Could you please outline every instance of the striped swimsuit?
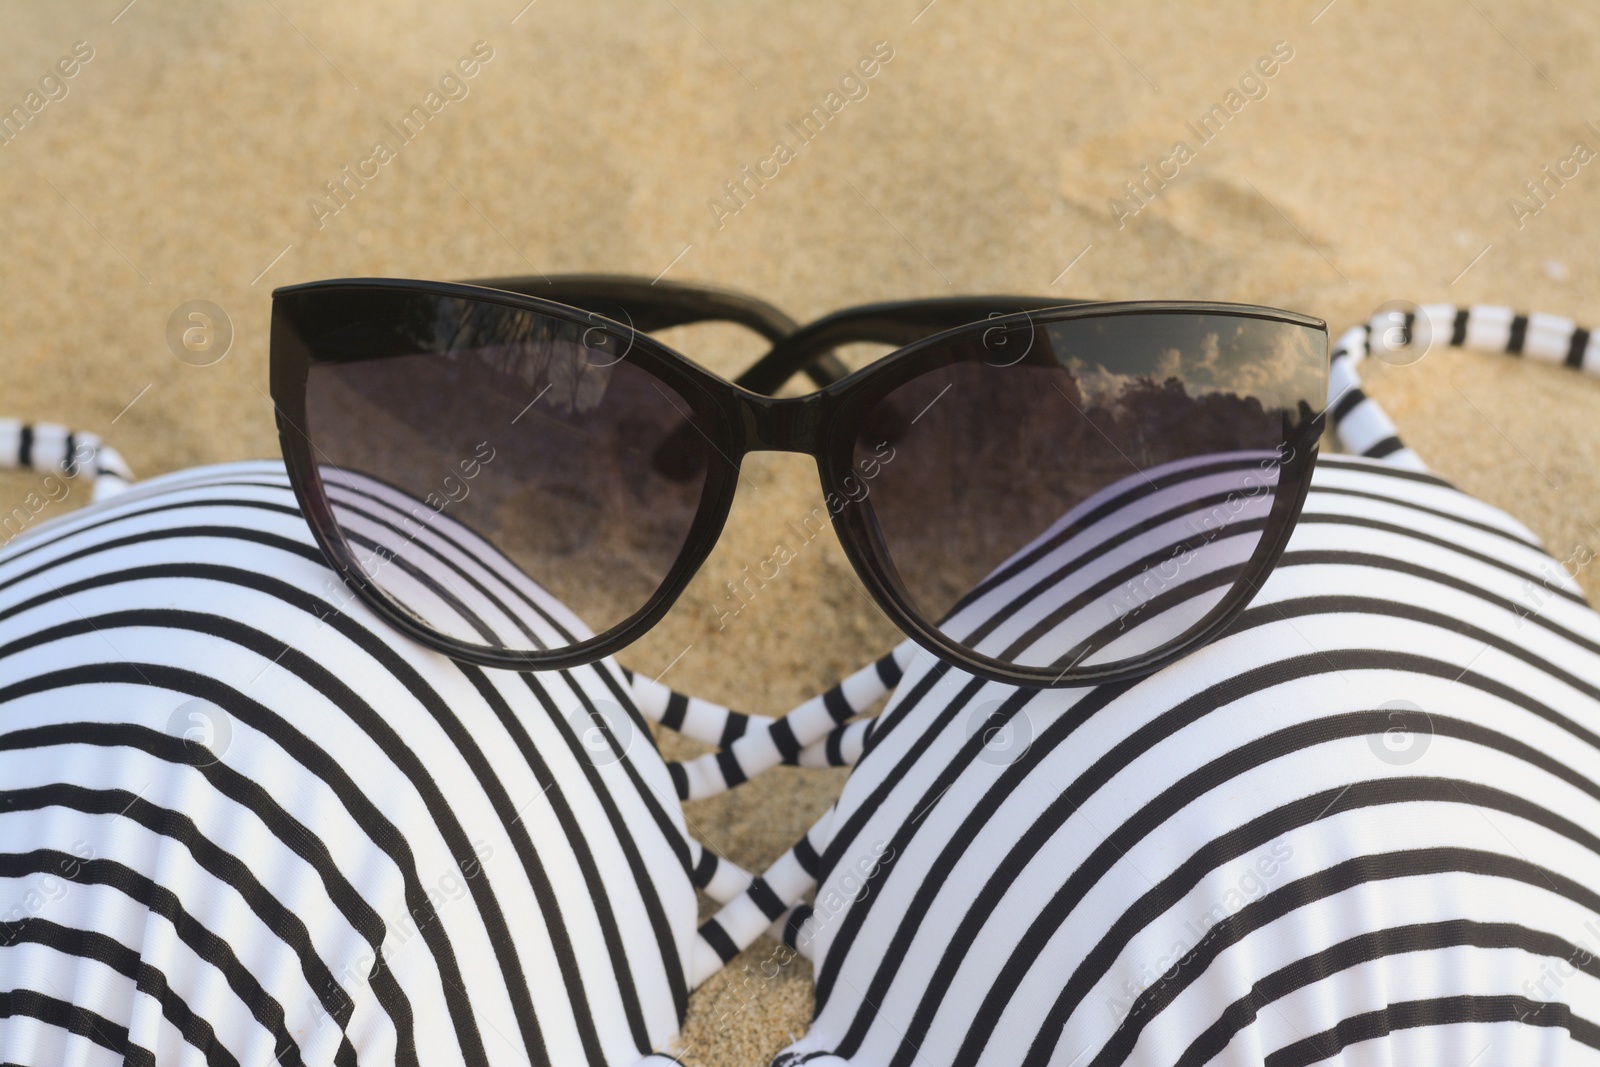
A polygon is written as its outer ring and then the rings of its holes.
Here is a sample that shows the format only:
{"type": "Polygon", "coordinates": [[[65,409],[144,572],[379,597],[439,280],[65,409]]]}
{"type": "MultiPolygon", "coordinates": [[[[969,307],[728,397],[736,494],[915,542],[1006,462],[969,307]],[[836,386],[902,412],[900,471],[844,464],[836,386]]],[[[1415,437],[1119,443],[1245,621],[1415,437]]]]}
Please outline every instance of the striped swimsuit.
{"type": "MultiPolygon", "coordinates": [[[[813,1027],[776,1062],[861,1067],[1147,1063],[1600,1063],[1600,640],[1600,623],[1560,563],[1520,524],[1429,475],[1357,381],[1368,332],[1356,329],[1335,352],[1331,414],[1350,457],[1323,457],[1289,550],[1248,610],[1220,640],[1139,683],[1071,690],[1023,690],[972,679],[908,643],[783,717],[749,716],[678,694],[611,663],[537,675],[479,669],[421,650],[368,613],[322,563],[277,462],[207,467],[134,484],[111,450],[47,426],[0,425],[0,458],[92,475],[107,499],[54,521],[45,514],[0,550],[0,1063],[442,1063],[631,1064],[674,1053],[690,990],[766,933],[813,961],[818,1002],[813,1027]],[[855,766],[837,802],[785,856],[755,876],[690,838],[678,801],[716,794],[778,764],[855,766]],[[708,756],[668,763],[656,751],[651,723],[716,746],[708,756]],[[723,906],[697,924],[697,891],[723,906]]],[[[1562,321],[1490,308],[1428,310],[1453,341],[1596,369],[1587,334],[1562,321]]],[[[965,609],[1002,640],[1017,598],[989,593],[965,609]]],[[[1178,605],[1204,592],[1204,572],[1179,568],[1156,593],[1178,605]]],[[[486,559],[496,604],[532,595],[516,575],[486,559]]],[[[1150,497],[1135,485],[1115,501],[1133,517],[1150,497]]]]}

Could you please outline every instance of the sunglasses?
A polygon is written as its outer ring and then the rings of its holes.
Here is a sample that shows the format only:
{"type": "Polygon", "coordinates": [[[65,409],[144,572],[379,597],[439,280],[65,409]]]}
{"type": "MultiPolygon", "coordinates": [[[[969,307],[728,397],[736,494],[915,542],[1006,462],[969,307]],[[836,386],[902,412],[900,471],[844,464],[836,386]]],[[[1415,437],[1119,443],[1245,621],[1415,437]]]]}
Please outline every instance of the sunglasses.
{"type": "Polygon", "coordinates": [[[1281,554],[1306,495],[1321,432],[1328,368],[1326,324],[1295,313],[1248,305],[1174,302],[1092,303],[1012,296],[917,300],[844,309],[803,327],[767,303],[724,290],[608,276],[490,279],[474,284],[389,280],[331,280],[278,289],[272,298],[271,381],[282,450],[301,508],[330,563],[359,598],[405,634],[461,662],[522,670],[566,669],[610,655],[638,638],[667,612],[720,538],[746,453],[765,450],[805,453],[816,460],[824,501],[805,515],[787,516],[785,540],[761,566],[776,568],[829,525],[870,596],[903,631],[941,659],[982,678],[1028,687],[1078,686],[1140,678],[1218,635],[1249,601],[1281,554]],[[649,335],[663,329],[711,320],[740,324],[762,336],[771,350],[734,382],[715,375],[649,335]],[[852,373],[833,350],[860,341],[903,347],[852,373]],[[774,395],[802,371],[820,388],[803,396],[774,395]]]}

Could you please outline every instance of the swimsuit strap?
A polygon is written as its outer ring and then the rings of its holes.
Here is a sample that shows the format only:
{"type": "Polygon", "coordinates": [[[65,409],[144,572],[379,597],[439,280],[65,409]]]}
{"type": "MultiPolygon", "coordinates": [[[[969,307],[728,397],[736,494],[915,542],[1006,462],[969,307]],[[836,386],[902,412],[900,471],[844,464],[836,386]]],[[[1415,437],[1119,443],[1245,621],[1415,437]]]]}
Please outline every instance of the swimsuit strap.
{"type": "Polygon", "coordinates": [[[778,719],[738,713],[711,702],[689,697],[634,674],[635,701],[647,718],[694,739],[721,746],[718,751],[667,764],[680,800],[692,800],[718,795],[777,765],[836,766],[852,764],[868,734],[867,724],[847,724],[847,720],[867,710],[891,691],[918,650],[907,640],[886,655],[850,675],[829,690],[802,703],[778,719]]]}
{"type": "MultiPolygon", "coordinates": [[[[716,703],[683,694],[623,667],[623,672],[632,685],[636,704],[647,719],[688,738],[725,750],[752,730],[769,733],[777,720],[768,716],[734,711],[716,703]]],[[[873,719],[846,722],[831,729],[821,739],[805,744],[799,749],[783,748],[781,765],[811,768],[854,766],[878,721],[873,719]]],[[[825,705],[842,701],[859,714],[876,699],[871,686],[841,683],[819,698],[825,705]]],[[[885,687],[889,687],[898,670],[916,654],[916,647],[908,641],[858,674],[875,669],[885,687]]],[[[690,774],[681,761],[668,762],[675,781],[687,786],[690,774]]],[[[741,768],[747,779],[753,771],[751,767],[741,768]]],[[[808,701],[795,710],[799,711],[813,702],[808,701]]],[[[715,760],[717,753],[701,758],[715,760]]]]}
{"type": "Polygon", "coordinates": [[[0,418],[0,469],[30,469],[60,474],[70,478],[86,472],[93,479],[95,500],[102,499],[129,487],[135,478],[119,453],[94,434],[73,432],[62,426],[49,423],[24,423],[14,419],[0,418]]]}
{"type": "MultiPolygon", "coordinates": [[[[1331,354],[1328,414],[1345,451],[1413,471],[1428,471],[1420,456],[1404,444],[1391,417],[1361,389],[1357,366],[1373,352],[1373,335],[1380,330],[1379,353],[1400,351],[1414,343],[1446,343],[1452,347],[1502,352],[1600,374],[1600,342],[1592,341],[1590,331],[1556,315],[1519,313],[1498,305],[1453,306],[1429,304],[1406,316],[1403,331],[1395,336],[1395,319],[1381,315],[1344,333],[1331,354]]],[[[858,672],[826,695],[807,702],[779,720],[750,719],[751,742],[741,737],[672,772],[686,800],[713,794],[779,762],[807,766],[853,765],[881,720],[844,721],[883,694],[871,681],[874,671],[890,670],[895,680],[879,679],[891,690],[918,651],[908,640],[876,665],[858,672]],[[817,711],[830,697],[835,702],[833,724],[817,711]],[[847,700],[853,684],[872,701],[847,700]]],[[[832,809],[794,847],[701,927],[690,983],[701,981],[766,932],[808,957],[820,915],[801,900],[816,884],[818,855],[828,846],[832,809]]]]}
{"type": "Polygon", "coordinates": [[[1421,306],[1398,321],[1399,313],[1375,315],[1368,323],[1352,327],[1341,338],[1331,354],[1327,412],[1342,446],[1347,452],[1413,470],[1427,470],[1425,462],[1403,442],[1394,423],[1382,407],[1362,390],[1357,367],[1373,353],[1373,337],[1378,334],[1378,353],[1402,352],[1417,344],[1443,343],[1453,347],[1505,353],[1600,375],[1600,346],[1589,330],[1564,317],[1540,313],[1525,314],[1504,306],[1481,304],[1466,306],[1436,304],[1421,306]]]}
{"type": "Polygon", "coordinates": [[[692,989],[719,970],[762,935],[767,933],[795,947],[796,938],[810,941],[800,924],[813,919],[808,908],[803,914],[797,906],[804,895],[816,886],[820,865],[820,852],[828,840],[835,807],[831,806],[806,834],[792,847],[700,927],[689,965],[689,984],[692,989]]]}

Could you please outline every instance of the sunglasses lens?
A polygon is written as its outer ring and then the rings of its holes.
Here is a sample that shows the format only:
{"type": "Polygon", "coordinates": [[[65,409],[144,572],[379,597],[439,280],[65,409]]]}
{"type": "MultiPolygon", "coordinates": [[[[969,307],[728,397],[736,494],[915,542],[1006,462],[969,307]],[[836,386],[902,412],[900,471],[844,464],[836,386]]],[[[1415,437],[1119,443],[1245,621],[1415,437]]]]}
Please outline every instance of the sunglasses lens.
{"type": "Polygon", "coordinates": [[[359,288],[280,298],[273,343],[298,343],[313,356],[306,388],[306,436],[336,534],[370,584],[428,628],[469,645],[519,651],[558,648],[610,629],[644,608],[663,583],[689,536],[708,469],[703,436],[682,432],[692,408],[677,391],[629,358],[638,338],[620,331],[480,300],[359,288]]]}
{"type": "Polygon", "coordinates": [[[924,357],[938,367],[893,389],[869,411],[854,451],[857,494],[883,566],[896,576],[914,611],[962,647],[1005,664],[1058,672],[1131,666],[1201,633],[1234,603],[1245,579],[1258,571],[1269,525],[1288,521],[1278,502],[1283,465],[1325,396],[1327,339],[1317,328],[1237,315],[1145,312],[975,328],[924,357]]]}

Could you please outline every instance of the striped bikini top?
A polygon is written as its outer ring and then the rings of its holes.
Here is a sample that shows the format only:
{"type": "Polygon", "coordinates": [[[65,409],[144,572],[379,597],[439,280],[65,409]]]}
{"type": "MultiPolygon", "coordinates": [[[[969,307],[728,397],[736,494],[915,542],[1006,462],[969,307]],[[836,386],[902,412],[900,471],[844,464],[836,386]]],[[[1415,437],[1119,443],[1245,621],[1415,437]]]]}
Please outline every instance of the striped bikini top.
{"type": "MultiPolygon", "coordinates": [[[[701,1053],[680,1036],[692,989],[729,964],[769,979],[739,955],[766,934],[812,963],[816,1018],[776,1062],[865,1067],[920,1064],[1311,1063],[1349,1055],[1407,1062],[1567,1062],[1600,1049],[1600,837],[1600,624],[1567,572],[1522,525],[1431,476],[1358,382],[1371,328],[1360,328],[1335,350],[1330,412],[1349,457],[1324,457],[1284,560],[1228,635],[1150,678],[1118,686],[1036,692],[984,682],[942,665],[909,643],[778,718],[749,715],[680,694],[609,662],[537,675],[477,669],[417,648],[355,602],[321,560],[278,463],[227,464],[139,482],[103,443],[50,426],[0,425],[0,458],[92,479],[103,502],[54,518],[81,477],[52,478],[5,521],[0,561],[0,1062],[629,1064],[701,1053]],[[835,805],[775,864],[753,875],[695,841],[679,801],[716,795],[780,764],[855,767],[835,805]],[[669,728],[713,748],[692,760],[663,760],[651,728],[669,728]],[[697,890],[720,906],[700,923],[697,890]]],[[[1588,337],[1560,320],[1482,308],[1423,310],[1461,343],[1586,365],[1588,337]]],[[[1128,523],[1142,511],[1137,485],[1106,490],[1128,523]]],[[[505,600],[537,594],[497,560],[505,600]]],[[[1011,605],[979,601],[983,621],[1011,605]]]]}

